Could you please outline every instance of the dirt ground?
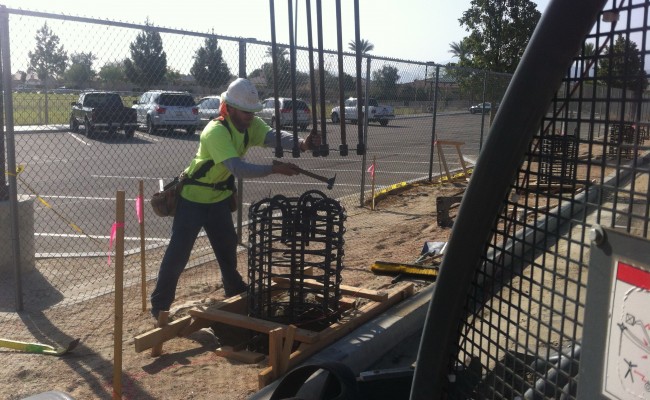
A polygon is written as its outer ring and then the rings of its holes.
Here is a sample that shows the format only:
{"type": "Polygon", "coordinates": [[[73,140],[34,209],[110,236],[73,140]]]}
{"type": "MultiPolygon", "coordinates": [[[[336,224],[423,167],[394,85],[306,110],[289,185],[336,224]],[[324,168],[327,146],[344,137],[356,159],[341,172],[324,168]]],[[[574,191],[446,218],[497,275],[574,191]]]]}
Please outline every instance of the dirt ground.
{"type": "MultiPolygon", "coordinates": [[[[258,374],[268,366],[267,359],[255,364],[245,364],[215,355],[220,340],[206,330],[201,330],[183,338],[176,338],[166,342],[161,357],[152,358],[148,350],[139,354],[134,351],[133,338],[152,329],[154,320],[147,313],[129,312],[124,315],[122,363],[122,399],[244,399],[258,391],[258,374]]],[[[438,226],[436,219],[436,196],[459,196],[465,188],[465,182],[441,185],[420,184],[393,191],[377,201],[375,211],[367,207],[346,208],[343,284],[363,288],[381,290],[391,288],[394,276],[375,275],[369,268],[375,260],[414,263],[426,241],[446,241],[452,229],[438,226]]],[[[112,394],[113,368],[113,315],[100,321],[92,317],[104,302],[112,301],[112,296],[103,299],[75,304],[69,311],[80,317],[75,320],[88,320],[88,330],[93,331],[93,345],[84,345],[84,338],[77,349],[63,357],[53,357],[0,350],[3,359],[13,367],[0,370],[0,398],[15,400],[49,390],[58,390],[68,393],[76,399],[109,399],[112,394]]],[[[223,299],[223,289],[192,280],[192,275],[203,273],[199,267],[185,271],[180,283],[173,315],[178,318],[194,305],[208,303],[223,299]]],[[[242,275],[246,275],[247,261],[246,251],[241,251],[239,265],[242,275]]],[[[404,278],[414,282],[417,291],[432,281],[404,278]]],[[[452,206],[450,216],[454,216],[457,207],[452,206]]]]}

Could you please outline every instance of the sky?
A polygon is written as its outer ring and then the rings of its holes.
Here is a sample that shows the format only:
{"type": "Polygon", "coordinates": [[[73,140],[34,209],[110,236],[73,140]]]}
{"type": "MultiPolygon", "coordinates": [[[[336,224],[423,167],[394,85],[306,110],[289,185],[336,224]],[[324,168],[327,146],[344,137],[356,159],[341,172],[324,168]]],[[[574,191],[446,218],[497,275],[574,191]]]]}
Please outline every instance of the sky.
{"type": "MultiPolygon", "coordinates": [[[[212,32],[221,35],[257,39],[263,41],[271,41],[270,5],[268,0],[202,0],[182,1],[160,0],[156,1],[120,0],[99,1],[87,0],[0,0],[0,4],[14,8],[135,23],[141,24],[148,18],[154,25],[200,32],[212,32]]],[[[470,6],[471,0],[407,0],[400,2],[393,0],[360,0],[360,36],[374,44],[373,55],[415,61],[433,61],[439,65],[452,61],[449,44],[458,41],[468,34],[459,24],[458,20],[470,6]]],[[[336,17],[335,0],[322,0],[324,47],[331,50],[337,50],[336,17]]],[[[342,40],[344,51],[348,51],[347,44],[355,38],[353,0],[341,0],[342,40]]],[[[289,43],[288,1],[278,0],[274,1],[277,43],[289,43]]],[[[294,2],[294,12],[298,9],[296,34],[298,46],[307,46],[306,9],[306,0],[294,2]]],[[[316,18],[315,14],[316,0],[311,0],[314,43],[316,39],[316,18]]],[[[533,0],[542,13],[549,0],[533,0]]],[[[57,31],[58,36],[65,36],[57,31]]]]}

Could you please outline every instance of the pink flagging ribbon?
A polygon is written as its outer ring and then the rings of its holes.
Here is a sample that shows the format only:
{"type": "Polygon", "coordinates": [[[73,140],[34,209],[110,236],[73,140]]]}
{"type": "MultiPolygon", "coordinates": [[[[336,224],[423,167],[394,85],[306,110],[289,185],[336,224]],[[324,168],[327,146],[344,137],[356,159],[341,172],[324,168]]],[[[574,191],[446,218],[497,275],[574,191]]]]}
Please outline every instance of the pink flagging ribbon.
{"type": "Polygon", "coordinates": [[[373,162],[367,170],[367,172],[369,172],[372,178],[373,177],[374,179],[375,173],[375,165],[373,162]]]}
{"type": "Polygon", "coordinates": [[[143,224],[143,197],[139,195],[136,199],[135,206],[136,208],[136,212],[139,224],[143,224]]]}
{"type": "Polygon", "coordinates": [[[118,228],[124,228],[124,225],[125,226],[123,222],[116,222],[112,225],[109,242],[108,261],[108,265],[112,264],[111,263],[111,255],[113,244],[117,231],[118,228]]]}

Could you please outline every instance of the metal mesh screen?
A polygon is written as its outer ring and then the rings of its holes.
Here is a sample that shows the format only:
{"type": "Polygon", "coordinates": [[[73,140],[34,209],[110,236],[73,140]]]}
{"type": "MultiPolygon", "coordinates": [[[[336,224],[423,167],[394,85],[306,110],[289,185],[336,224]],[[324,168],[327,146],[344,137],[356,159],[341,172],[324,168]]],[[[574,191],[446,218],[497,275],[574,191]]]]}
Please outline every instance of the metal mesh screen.
{"type": "Polygon", "coordinates": [[[496,221],[480,267],[475,276],[465,308],[468,317],[460,328],[459,352],[450,368],[452,398],[529,399],[555,398],[574,399],[580,385],[591,383],[580,381],[578,373],[583,332],[591,228],[595,225],[609,227],[643,238],[649,238],[648,175],[647,158],[649,149],[646,144],[648,119],[647,81],[645,62],[648,53],[647,32],[648,2],[622,2],[616,5],[608,4],[582,46],[531,143],[496,221]],[[611,22],[616,15],[618,22],[611,22]]]}

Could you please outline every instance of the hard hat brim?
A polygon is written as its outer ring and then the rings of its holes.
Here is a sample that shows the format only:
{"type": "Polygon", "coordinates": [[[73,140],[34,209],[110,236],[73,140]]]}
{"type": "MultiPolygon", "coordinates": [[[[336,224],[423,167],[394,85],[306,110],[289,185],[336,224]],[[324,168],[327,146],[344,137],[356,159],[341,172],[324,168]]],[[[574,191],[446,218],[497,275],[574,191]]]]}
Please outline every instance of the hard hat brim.
{"type": "Polygon", "coordinates": [[[260,102],[253,104],[240,104],[233,101],[227,96],[227,91],[222,93],[221,100],[227,104],[233,107],[246,112],[257,112],[261,111],[263,107],[260,102]]]}

